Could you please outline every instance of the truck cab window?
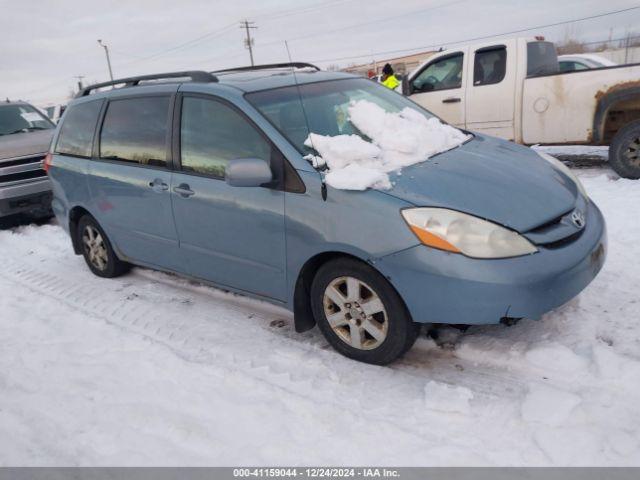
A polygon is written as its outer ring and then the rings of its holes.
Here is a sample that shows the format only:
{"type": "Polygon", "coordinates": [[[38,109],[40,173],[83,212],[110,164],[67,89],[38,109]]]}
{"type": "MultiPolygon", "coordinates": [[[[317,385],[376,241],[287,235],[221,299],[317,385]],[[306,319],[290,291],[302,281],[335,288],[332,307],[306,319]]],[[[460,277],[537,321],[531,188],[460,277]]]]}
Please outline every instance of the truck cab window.
{"type": "Polygon", "coordinates": [[[457,53],[436,61],[428,65],[413,81],[413,87],[416,92],[426,92],[450,89],[460,88],[462,84],[463,58],[463,53],[457,53]]]}
{"type": "Polygon", "coordinates": [[[555,46],[553,43],[544,41],[527,42],[527,77],[557,73],[559,70],[558,58],[555,46]]]}
{"type": "Polygon", "coordinates": [[[507,54],[506,47],[502,46],[486,48],[476,51],[474,61],[474,76],[473,85],[476,86],[495,84],[499,83],[505,78],[507,54]]]}

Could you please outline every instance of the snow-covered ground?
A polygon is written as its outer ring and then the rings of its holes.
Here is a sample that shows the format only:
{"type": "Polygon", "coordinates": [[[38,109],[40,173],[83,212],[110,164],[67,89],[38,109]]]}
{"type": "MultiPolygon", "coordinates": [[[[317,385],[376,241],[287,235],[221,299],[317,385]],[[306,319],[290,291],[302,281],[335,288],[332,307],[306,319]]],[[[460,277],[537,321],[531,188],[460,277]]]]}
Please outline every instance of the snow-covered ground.
{"type": "Polygon", "coordinates": [[[640,224],[638,220],[640,184],[597,169],[580,171],[581,178],[608,220],[610,246],[608,260],[601,274],[577,299],[540,321],[523,321],[514,327],[496,326],[472,328],[462,335],[451,329],[442,329],[437,343],[423,336],[404,359],[389,367],[374,367],[345,359],[330,349],[317,330],[300,335],[293,331],[291,315],[275,307],[229,294],[171,276],[140,269],[116,280],[94,278],[80,257],[73,256],[67,235],[56,225],[18,227],[0,232],[0,465],[255,465],[259,464],[400,465],[640,465],[640,224]]]}

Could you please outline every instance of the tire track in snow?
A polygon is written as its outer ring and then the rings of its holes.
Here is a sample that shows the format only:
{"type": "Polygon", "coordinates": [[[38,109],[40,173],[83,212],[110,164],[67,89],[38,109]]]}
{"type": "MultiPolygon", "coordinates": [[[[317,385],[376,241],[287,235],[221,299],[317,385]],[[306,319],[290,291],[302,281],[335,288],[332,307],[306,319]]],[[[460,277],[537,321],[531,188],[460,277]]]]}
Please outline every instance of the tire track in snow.
{"type": "MultiPolygon", "coordinates": [[[[4,276],[29,288],[46,294],[74,308],[80,308],[85,312],[169,346],[187,360],[200,361],[212,345],[220,345],[220,335],[212,336],[210,332],[222,322],[234,328],[234,335],[242,334],[247,338],[257,328],[281,340],[287,340],[305,355],[337,356],[317,333],[303,336],[293,332],[291,315],[275,307],[224,292],[167,274],[137,269],[127,276],[117,279],[100,279],[92,276],[85,268],[80,258],[70,270],[69,261],[75,258],[65,255],[61,258],[47,260],[48,265],[52,261],[67,273],[64,278],[45,273],[40,265],[33,266],[11,260],[6,265],[4,276]],[[177,311],[169,301],[169,311],[160,315],[144,303],[148,298],[148,287],[154,285],[177,289],[176,295],[197,296],[200,302],[223,304],[223,308],[213,308],[224,315],[214,315],[217,325],[212,324],[212,320],[202,318],[202,309],[187,322],[183,320],[176,324],[168,312],[184,319],[184,311],[177,311]],[[282,320],[283,314],[288,316],[288,328],[275,330],[268,326],[273,320],[282,320]],[[228,318],[228,310],[233,312],[233,321],[228,318]],[[145,283],[130,282],[132,277],[145,283]],[[248,302],[253,304],[246,307],[240,304],[248,302]],[[175,345],[177,339],[182,339],[179,345],[175,345]],[[265,307],[262,312],[255,308],[265,307]],[[199,353],[194,357],[196,347],[199,353]],[[185,351],[187,343],[190,348],[185,351]]],[[[402,377],[421,387],[431,380],[468,388],[477,396],[497,399],[521,396],[526,389],[526,382],[519,376],[503,370],[495,371],[460,360],[452,352],[426,351],[418,347],[406,358],[389,368],[382,369],[391,377],[402,377]]],[[[316,382],[318,372],[297,363],[286,365],[279,364],[274,373],[294,375],[298,380],[308,375],[316,382]],[[290,370],[291,365],[295,365],[295,371],[290,370]]],[[[265,370],[264,366],[249,363],[248,368],[265,370]]],[[[377,368],[358,364],[357,369],[377,368]]],[[[226,358],[234,363],[238,358],[226,358]]],[[[219,347],[214,356],[220,355],[219,347]]]]}
{"type": "MultiPolygon", "coordinates": [[[[319,404],[343,412],[352,420],[364,418],[386,430],[395,430],[415,438],[417,445],[445,430],[436,426],[441,422],[451,423],[446,412],[425,407],[425,385],[432,380],[472,390],[476,402],[491,413],[473,421],[482,431],[501,429],[512,410],[504,407],[526,388],[519,378],[515,388],[510,379],[484,372],[482,368],[466,365],[461,373],[448,353],[419,360],[420,350],[412,355],[413,360],[390,368],[365,365],[345,359],[331,349],[318,332],[300,336],[292,330],[290,315],[288,328],[276,329],[269,327],[270,321],[283,319],[283,310],[165,274],[136,269],[126,277],[106,280],[94,277],[79,259],[66,254],[43,262],[10,260],[1,275],[7,279],[94,317],[163,345],[185,360],[209,365],[224,377],[239,374],[305,399],[310,405],[319,404]],[[260,350],[268,353],[256,355],[245,351],[247,342],[266,342],[260,350]],[[376,377],[374,387],[370,388],[372,375],[376,377]],[[52,267],[60,276],[50,274],[52,267]],[[184,314],[193,309],[193,315],[184,314]]],[[[441,442],[456,443],[462,448],[468,448],[473,439],[461,433],[454,439],[441,438],[441,442]]],[[[467,417],[462,414],[458,419],[461,428],[467,417]]]]}

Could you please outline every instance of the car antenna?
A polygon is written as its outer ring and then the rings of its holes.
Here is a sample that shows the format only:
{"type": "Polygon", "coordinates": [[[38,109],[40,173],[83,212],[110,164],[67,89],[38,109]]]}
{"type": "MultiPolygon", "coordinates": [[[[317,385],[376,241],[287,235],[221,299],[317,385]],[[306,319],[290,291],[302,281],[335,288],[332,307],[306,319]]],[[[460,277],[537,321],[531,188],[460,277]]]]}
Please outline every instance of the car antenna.
{"type": "MultiPolygon", "coordinates": [[[[298,83],[296,74],[295,70],[295,66],[293,66],[292,58],[290,52],[287,41],[285,40],[285,45],[287,52],[290,64],[292,64],[291,68],[302,111],[305,122],[306,127],[309,134],[309,140],[311,143],[311,147],[316,153],[317,151],[313,144],[310,126],[304,105],[299,84],[298,83]]],[[[321,179],[321,193],[323,201],[326,201],[327,197],[327,188],[325,178],[323,172],[319,171],[321,179]]]]}

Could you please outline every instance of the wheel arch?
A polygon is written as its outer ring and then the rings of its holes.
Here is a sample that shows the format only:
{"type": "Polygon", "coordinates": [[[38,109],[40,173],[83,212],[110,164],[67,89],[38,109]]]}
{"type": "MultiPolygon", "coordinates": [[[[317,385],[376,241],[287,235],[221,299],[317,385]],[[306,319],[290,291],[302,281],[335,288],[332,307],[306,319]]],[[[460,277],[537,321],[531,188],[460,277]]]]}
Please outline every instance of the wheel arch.
{"type": "Polygon", "coordinates": [[[632,122],[640,119],[640,82],[628,82],[631,84],[625,84],[617,85],[604,92],[600,92],[596,95],[597,103],[596,112],[594,117],[593,134],[592,142],[596,144],[609,144],[617,132],[626,125],[632,122]]]}
{"type": "Polygon", "coordinates": [[[74,252],[77,256],[82,254],[82,248],[78,241],[77,229],[79,220],[85,215],[89,215],[93,218],[95,218],[87,209],[81,206],[75,206],[69,211],[68,220],[69,232],[71,239],[74,252]]]}
{"type": "Polygon", "coordinates": [[[308,259],[303,265],[297,276],[294,288],[293,297],[293,302],[294,324],[296,332],[301,333],[311,329],[317,324],[313,315],[310,299],[311,284],[316,274],[320,267],[328,262],[337,258],[349,258],[365,264],[372,268],[381,275],[388,280],[390,285],[397,292],[409,315],[411,315],[403,299],[391,281],[369,260],[347,252],[341,251],[326,251],[317,254],[308,259]]]}

